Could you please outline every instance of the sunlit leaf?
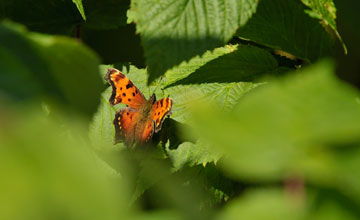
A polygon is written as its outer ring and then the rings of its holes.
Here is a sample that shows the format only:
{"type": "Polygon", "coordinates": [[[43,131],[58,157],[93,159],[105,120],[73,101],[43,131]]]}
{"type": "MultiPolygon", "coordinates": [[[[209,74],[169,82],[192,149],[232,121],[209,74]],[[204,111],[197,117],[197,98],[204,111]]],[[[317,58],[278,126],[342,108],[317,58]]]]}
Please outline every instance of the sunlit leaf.
{"type": "Polygon", "coordinates": [[[305,5],[311,8],[311,11],[306,11],[308,12],[310,16],[317,18],[321,20],[326,24],[324,25],[329,25],[335,33],[338,38],[340,41],[344,49],[345,54],[347,54],[347,50],[346,46],[341,37],[337,29],[336,20],[335,22],[336,16],[336,8],[334,4],[333,0],[301,0],[305,5]]]}
{"type": "Polygon", "coordinates": [[[255,11],[257,4],[257,0],[232,0],[228,1],[220,0],[209,1],[199,0],[156,1],[152,0],[137,0],[132,2],[131,10],[137,27],[137,31],[141,34],[142,40],[144,46],[146,62],[149,67],[149,83],[165,73],[166,70],[176,65],[197,55],[201,55],[207,50],[224,45],[233,35],[240,26],[244,25],[255,11]]]}
{"type": "Polygon", "coordinates": [[[84,20],[85,21],[86,21],[86,17],[83,6],[82,1],[83,0],[72,0],[73,2],[76,6],[79,11],[79,12],[84,20]]]}
{"type": "Polygon", "coordinates": [[[316,19],[309,17],[309,15],[304,12],[304,7],[299,1],[293,0],[264,0],[259,2],[256,14],[252,17],[246,25],[238,30],[237,35],[241,38],[249,40],[268,47],[287,52],[298,58],[311,62],[315,61],[324,56],[329,56],[333,54],[333,43],[330,36],[316,19]]]}

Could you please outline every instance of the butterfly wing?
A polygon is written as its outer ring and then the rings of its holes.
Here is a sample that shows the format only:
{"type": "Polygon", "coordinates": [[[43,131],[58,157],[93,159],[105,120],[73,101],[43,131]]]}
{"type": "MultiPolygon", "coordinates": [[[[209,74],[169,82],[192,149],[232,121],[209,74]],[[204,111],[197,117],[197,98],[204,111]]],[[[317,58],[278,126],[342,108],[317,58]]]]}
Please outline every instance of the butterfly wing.
{"type": "Polygon", "coordinates": [[[155,130],[155,123],[150,117],[148,120],[137,124],[136,134],[136,138],[137,142],[144,143],[150,140],[155,130]]]}
{"type": "Polygon", "coordinates": [[[114,121],[112,122],[115,126],[115,140],[114,142],[116,143],[124,141],[125,145],[129,147],[132,145],[135,140],[135,132],[137,123],[139,119],[139,113],[138,111],[128,107],[119,110],[116,112],[114,121]]]}
{"type": "Polygon", "coordinates": [[[152,119],[155,123],[155,132],[158,132],[161,128],[163,122],[166,116],[170,115],[173,103],[172,99],[170,98],[164,98],[155,102],[152,107],[151,113],[151,117],[152,119]]]}
{"type": "Polygon", "coordinates": [[[109,100],[110,104],[113,105],[120,103],[123,103],[129,106],[134,109],[137,109],[141,107],[146,101],[145,97],[144,96],[134,84],[123,74],[118,70],[114,68],[109,68],[106,75],[105,74],[105,78],[112,87],[112,94],[109,100]]]}

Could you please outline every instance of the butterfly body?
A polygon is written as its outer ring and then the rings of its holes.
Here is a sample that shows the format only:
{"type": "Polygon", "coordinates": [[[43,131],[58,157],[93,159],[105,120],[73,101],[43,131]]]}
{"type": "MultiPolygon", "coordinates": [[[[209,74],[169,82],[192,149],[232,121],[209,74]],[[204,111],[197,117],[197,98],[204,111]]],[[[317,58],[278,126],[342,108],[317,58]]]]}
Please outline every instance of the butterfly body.
{"type": "Polygon", "coordinates": [[[106,74],[105,78],[112,87],[113,91],[109,101],[111,105],[123,103],[129,106],[116,112],[114,121],[113,121],[115,128],[115,143],[123,141],[127,146],[131,146],[134,142],[141,143],[147,142],[152,137],[153,133],[160,131],[164,119],[171,114],[172,102],[172,98],[165,98],[157,101],[154,93],[148,101],[144,96],[128,78],[118,70],[111,67],[106,74]]]}

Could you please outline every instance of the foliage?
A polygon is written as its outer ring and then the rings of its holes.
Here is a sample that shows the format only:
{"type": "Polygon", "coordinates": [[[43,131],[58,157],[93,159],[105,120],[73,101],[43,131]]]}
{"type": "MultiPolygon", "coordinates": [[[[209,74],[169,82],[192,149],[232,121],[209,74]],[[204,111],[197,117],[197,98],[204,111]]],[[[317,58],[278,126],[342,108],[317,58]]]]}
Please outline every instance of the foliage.
{"type": "Polygon", "coordinates": [[[343,53],[347,51],[336,21],[336,6],[332,0],[181,0],[177,1],[129,0],[40,0],[35,4],[28,0],[0,0],[0,133],[0,219],[272,219],[359,219],[360,199],[360,126],[360,94],[358,89],[338,78],[348,69],[335,68],[339,56],[335,49],[338,42],[343,53]],[[154,92],[158,98],[170,96],[174,103],[171,117],[165,120],[162,128],[147,145],[128,149],[121,143],[113,145],[115,131],[112,123],[116,111],[125,105],[111,106],[108,101],[112,90],[103,78],[109,67],[119,68],[149,98],[154,92]]]}

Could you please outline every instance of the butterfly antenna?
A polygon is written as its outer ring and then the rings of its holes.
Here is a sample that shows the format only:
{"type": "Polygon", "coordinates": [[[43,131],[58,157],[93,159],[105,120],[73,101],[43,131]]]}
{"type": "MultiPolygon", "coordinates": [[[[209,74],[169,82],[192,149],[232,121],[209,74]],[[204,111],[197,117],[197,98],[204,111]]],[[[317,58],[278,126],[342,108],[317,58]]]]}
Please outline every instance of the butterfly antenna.
{"type": "MultiPolygon", "coordinates": [[[[159,84],[158,82],[153,92],[154,93],[158,90],[159,86],[160,86],[163,79],[163,76],[161,76],[159,82],[159,84]]],[[[162,87],[161,89],[163,92],[164,95],[164,91],[162,87]]]]}

